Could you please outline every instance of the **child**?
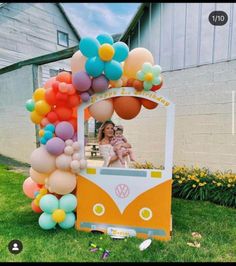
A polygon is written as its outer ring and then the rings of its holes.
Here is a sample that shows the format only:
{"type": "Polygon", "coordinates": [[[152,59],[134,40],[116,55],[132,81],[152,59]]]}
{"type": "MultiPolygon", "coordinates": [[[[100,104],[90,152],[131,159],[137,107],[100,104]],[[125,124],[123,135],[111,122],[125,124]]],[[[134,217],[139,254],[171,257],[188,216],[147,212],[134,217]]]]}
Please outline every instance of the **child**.
{"type": "Polygon", "coordinates": [[[114,136],[111,141],[110,143],[113,147],[114,151],[119,158],[119,159],[124,166],[125,163],[123,155],[125,153],[128,151],[128,155],[129,155],[131,161],[135,161],[134,158],[133,152],[131,148],[127,148],[122,146],[122,144],[127,143],[128,143],[126,138],[123,135],[123,126],[115,126],[114,129],[114,136]]]}

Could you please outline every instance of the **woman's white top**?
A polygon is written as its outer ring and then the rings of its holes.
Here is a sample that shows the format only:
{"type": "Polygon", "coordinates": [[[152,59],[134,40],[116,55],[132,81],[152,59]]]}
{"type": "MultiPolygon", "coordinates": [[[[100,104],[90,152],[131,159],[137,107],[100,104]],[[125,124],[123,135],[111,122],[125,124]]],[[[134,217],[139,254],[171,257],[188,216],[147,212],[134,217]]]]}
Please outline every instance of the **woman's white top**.
{"type": "Polygon", "coordinates": [[[111,163],[110,162],[111,157],[115,155],[116,155],[111,144],[100,144],[99,147],[99,151],[101,155],[103,158],[104,162],[103,167],[110,167],[119,168],[123,167],[128,168],[127,161],[126,159],[125,162],[125,166],[122,165],[119,159],[111,163]]]}

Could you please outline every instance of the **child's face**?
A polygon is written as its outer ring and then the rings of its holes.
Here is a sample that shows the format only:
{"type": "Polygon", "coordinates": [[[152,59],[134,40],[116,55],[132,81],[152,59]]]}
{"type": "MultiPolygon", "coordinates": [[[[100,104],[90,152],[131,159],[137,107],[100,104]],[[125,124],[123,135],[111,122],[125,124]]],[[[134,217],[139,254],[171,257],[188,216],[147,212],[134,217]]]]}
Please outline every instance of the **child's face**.
{"type": "Polygon", "coordinates": [[[118,130],[116,131],[115,132],[115,136],[118,137],[122,136],[122,131],[118,130]]]}

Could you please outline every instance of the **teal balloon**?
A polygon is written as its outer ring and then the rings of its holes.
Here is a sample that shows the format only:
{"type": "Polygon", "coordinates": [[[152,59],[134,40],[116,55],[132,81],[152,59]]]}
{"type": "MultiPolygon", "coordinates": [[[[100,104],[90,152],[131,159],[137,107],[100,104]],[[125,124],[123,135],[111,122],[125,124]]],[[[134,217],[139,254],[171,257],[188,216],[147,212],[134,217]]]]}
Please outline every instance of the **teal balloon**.
{"type": "Polygon", "coordinates": [[[64,229],[68,229],[73,227],[75,223],[75,214],[72,212],[68,213],[66,213],[66,217],[64,221],[59,223],[58,223],[60,227],[64,229]]]}
{"type": "Polygon", "coordinates": [[[45,130],[51,131],[53,134],[55,131],[55,126],[52,124],[47,124],[44,129],[45,130]]]}
{"type": "Polygon", "coordinates": [[[110,80],[116,80],[120,79],[120,78],[122,75],[122,68],[119,62],[115,61],[116,60],[112,60],[109,62],[105,63],[105,70],[104,68],[105,76],[110,80]]]}
{"type": "Polygon", "coordinates": [[[87,57],[93,57],[98,55],[98,50],[100,45],[98,40],[91,37],[86,37],[82,39],[81,40],[79,44],[79,49],[80,49],[82,54],[87,57]]]}
{"type": "Polygon", "coordinates": [[[68,195],[64,195],[60,198],[59,203],[59,208],[64,210],[66,212],[70,212],[74,211],[77,205],[77,199],[75,195],[71,194],[66,194],[68,195]]]}
{"type": "Polygon", "coordinates": [[[86,61],[85,68],[86,72],[91,76],[93,77],[97,77],[101,75],[104,69],[104,62],[98,57],[92,57],[94,58],[90,58],[86,61]]]}
{"type": "Polygon", "coordinates": [[[34,111],[35,107],[35,102],[31,99],[30,99],[26,102],[25,106],[27,110],[31,112],[34,111]]]}
{"type": "Polygon", "coordinates": [[[40,200],[39,204],[41,209],[45,212],[50,214],[51,213],[55,210],[59,208],[59,202],[56,196],[49,194],[48,195],[44,195],[40,200]]]}
{"type": "Polygon", "coordinates": [[[44,133],[43,139],[44,138],[47,140],[51,139],[53,137],[53,133],[51,131],[47,130],[45,130],[44,133]]]}
{"type": "Polygon", "coordinates": [[[44,145],[47,143],[47,139],[43,137],[41,138],[40,139],[40,143],[44,145]]]}
{"type": "Polygon", "coordinates": [[[52,220],[52,215],[47,213],[42,213],[39,218],[38,222],[40,227],[45,230],[49,230],[55,227],[56,224],[57,223],[52,220]]]}
{"type": "Polygon", "coordinates": [[[115,53],[113,57],[113,60],[115,60],[119,62],[121,62],[125,60],[128,56],[129,52],[129,47],[123,42],[116,42],[113,46],[114,50],[115,48],[115,53]]]}
{"type": "Polygon", "coordinates": [[[96,39],[98,40],[101,45],[105,43],[107,43],[111,45],[112,45],[114,41],[112,37],[113,36],[111,36],[108,34],[101,34],[97,36],[96,39]]]}

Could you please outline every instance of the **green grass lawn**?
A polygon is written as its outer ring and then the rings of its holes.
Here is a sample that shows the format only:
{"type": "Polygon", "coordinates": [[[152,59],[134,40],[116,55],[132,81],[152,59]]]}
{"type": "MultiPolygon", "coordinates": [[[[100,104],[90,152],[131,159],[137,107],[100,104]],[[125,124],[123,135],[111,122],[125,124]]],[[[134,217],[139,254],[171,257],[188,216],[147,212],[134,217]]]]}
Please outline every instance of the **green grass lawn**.
{"type": "Polygon", "coordinates": [[[222,207],[208,202],[194,201],[190,201],[174,198],[172,202],[173,228],[173,236],[171,241],[167,242],[161,242],[153,239],[151,246],[144,251],[140,251],[138,247],[143,240],[135,238],[130,238],[126,241],[122,240],[113,240],[107,235],[100,235],[82,232],[72,229],[65,230],[58,228],[50,231],[46,231],[40,228],[38,224],[38,218],[40,214],[37,214],[32,211],[30,206],[31,200],[24,195],[22,189],[23,182],[27,176],[0,167],[0,262],[113,262],[236,262],[236,210],[231,208],[222,207]],[[89,251],[88,245],[90,241],[102,247],[110,250],[111,254],[106,260],[102,260],[100,252],[93,253],[89,251]],[[23,243],[23,250],[21,253],[14,255],[9,252],[7,247],[9,242],[14,239],[20,239],[23,243]],[[193,242],[191,232],[199,232],[202,236],[200,249],[188,246],[187,242],[193,242]]]}

